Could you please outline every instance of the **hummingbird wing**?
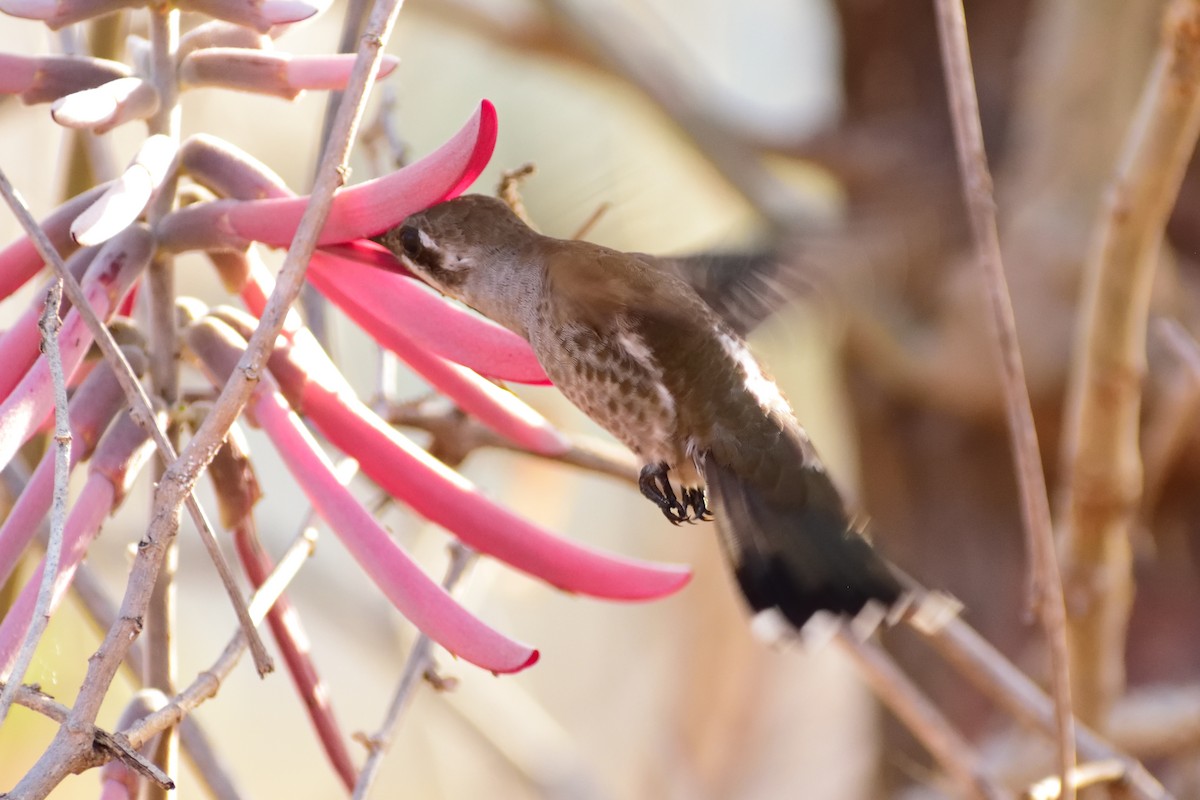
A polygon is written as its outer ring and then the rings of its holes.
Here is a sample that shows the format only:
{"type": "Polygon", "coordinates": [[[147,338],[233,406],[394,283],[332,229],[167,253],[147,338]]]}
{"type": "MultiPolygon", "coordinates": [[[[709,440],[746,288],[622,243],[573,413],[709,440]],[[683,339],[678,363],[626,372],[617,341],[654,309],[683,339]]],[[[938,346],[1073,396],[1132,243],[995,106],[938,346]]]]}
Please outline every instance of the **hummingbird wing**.
{"type": "Polygon", "coordinates": [[[720,318],[737,334],[744,337],[762,322],[809,288],[809,280],[795,254],[773,247],[737,252],[704,252],[658,259],[679,275],[720,318]]]}

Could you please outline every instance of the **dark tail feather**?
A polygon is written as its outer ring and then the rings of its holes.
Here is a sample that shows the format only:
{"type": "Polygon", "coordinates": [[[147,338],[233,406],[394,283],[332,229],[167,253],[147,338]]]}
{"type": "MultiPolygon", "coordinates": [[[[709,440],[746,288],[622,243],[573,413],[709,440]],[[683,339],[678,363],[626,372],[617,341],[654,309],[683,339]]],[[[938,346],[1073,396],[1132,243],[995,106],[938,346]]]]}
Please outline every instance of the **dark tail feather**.
{"type": "Polygon", "coordinates": [[[890,608],[900,600],[903,588],[889,566],[850,525],[835,490],[823,471],[813,468],[802,470],[804,485],[795,487],[781,500],[779,491],[766,493],[714,459],[711,453],[706,456],[705,476],[722,542],[747,601],[756,613],[775,608],[799,630],[815,612],[822,610],[854,616],[872,599],[890,608]]]}

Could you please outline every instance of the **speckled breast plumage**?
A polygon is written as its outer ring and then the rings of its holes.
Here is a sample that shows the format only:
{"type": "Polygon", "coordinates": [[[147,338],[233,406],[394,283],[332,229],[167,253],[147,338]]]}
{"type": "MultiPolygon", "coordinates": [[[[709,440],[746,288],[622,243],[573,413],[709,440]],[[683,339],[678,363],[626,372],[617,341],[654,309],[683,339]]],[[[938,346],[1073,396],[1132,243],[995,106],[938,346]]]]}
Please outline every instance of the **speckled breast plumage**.
{"type": "Polygon", "coordinates": [[[675,405],[662,380],[661,372],[635,334],[618,326],[603,334],[587,326],[570,324],[556,329],[548,329],[531,336],[531,341],[549,376],[571,402],[626,445],[645,462],[665,462],[674,466],[683,459],[682,444],[676,435],[675,405]]]}

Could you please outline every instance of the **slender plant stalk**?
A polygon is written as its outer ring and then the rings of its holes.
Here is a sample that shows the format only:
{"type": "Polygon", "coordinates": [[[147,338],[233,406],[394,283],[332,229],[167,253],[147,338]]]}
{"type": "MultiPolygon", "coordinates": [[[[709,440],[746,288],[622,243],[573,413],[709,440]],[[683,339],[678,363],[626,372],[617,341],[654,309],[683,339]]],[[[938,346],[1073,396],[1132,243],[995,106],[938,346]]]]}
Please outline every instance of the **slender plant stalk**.
{"type": "MultiPolygon", "coordinates": [[[[247,401],[289,310],[302,287],[305,268],[332,204],[334,191],[345,181],[348,151],[362,116],[368,88],[378,70],[384,46],[401,5],[400,0],[379,0],[372,12],[358,54],[311,197],[284,262],[275,289],[232,379],[224,387],[212,410],[180,456],[168,468],[156,490],[151,522],[135,559],[118,620],[88,664],[88,671],[70,716],[41,757],[13,791],[13,797],[44,797],[90,755],[90,739],[80,734],[92,724],[128,646],[139,632],[139,621],[146,608],[168,544],[178,531],[180,510],[200,474],[215,455],[223,439],[247,401]]],[[[51,247],[44,257],[56,258],[51,247]]]]}
{"type": "MultiPolygon", "coordinates": [[[[139,747],[163,731],[178,724],[191,712],[218,693],[221,683],[230,673],[247,648],[247,640],[242,631],[238,630],[211,666],[198,674],[191,684],[163,707],[139,720],[121,732],[133,747],[139,747]]],[[[253,595],[250,605],[250,615],[256,624],[260,623],[312,554],[315,546],[316,534],[312,528],[305,528],[291,543],[266,579],[253,595]]]]}
{"type": "MultiPolygon", "coordinates": [[[[152,258],[147,275],[150,331],[150,374],[152,386],[168,408],[172,407],[178,395],[178,379],[174,260],[170,254],[157,250],[152,258]]],[[[174,695],[177,673],[177,649],[175,641],[175,575],[178,565],[178,543],[173,540],[167,546],[162,568],[157,578],[146,615],[144,684],[169,696],[174,695]]],[[[179,39],[179,10],[167,4],[150,6],[151,79],[160,98],[159,110],[148,122],[148,133],[166,135],[179,144],[181,112],[176,64],[179,39]]],[[[178,738],[174,729],[169,729],[158,739],[154,755],[155,763],[168,774],[176,774],[179,760],[178,738]]],[[[147,220],[152,227],[170,211],[174,200],[176,180],[173,172],[147,208],[147,220]]],[[[178,447],[178,429],[168,419],[167,436],[173,447],[178,447]]],[[[161,789],[147,788],[147,800],[167,800],[161,789]]],[[[166,466],[160,461],[155,463],[155,479],[160,481],[166,466]]]]}
{"type": "Polygon", "coordinates": [[[1123,692],[1126,637],[1134,590],[1130,534],[1143,493],[1143,468],[1140,445],[1142,380],[1146,369],[1146,336],[1153,282],[1165,229],[1200,130],[1200,0],[1175,0],[1167,8],[1163,40],[1129,132],[1098,224],[1092,252],[1086,267],[1077,356],[1068,389],[1064,454],[1066,485],[1062,539],[1070,610],[1069,629],[1075,697],[1082,720],[1103,727],[1108,712],[1123,692]]]}
{"type": "Polygon", "coordinates": [[[1074,788],[1066,778],[1075,766],[1076,756],[1064,603],[1044,473],[1016,331],[1013,311],[1001,256],[991,179],[984,146],[962,0],[936,0],[935,7],[944,69],[965,198],[1000,352],[1004,393],[1030,564],[1030,599],[1039,616],[1047,639],[1058,729],[1059,773],[1064,779],[1064,798],[1074,800],[1074,788]]]}
{"type": "Polygon", "coordinates": [[[910,680],[878,645],[861,640],[844,625],[839,625],[835,640],[858,667],[859,672],[884,704],[888,706],[944,768],[964,797],[997,800],[1006,795],[984,771],[979,755],[933,704],[910,680]]]}
{"type": "MultiPolygon", "coordinates": [[[[64,292],[80,315],[93,339],[114,371],[115,376],[131,407],[131,415],[138,425],[150,433],[156,445],[159,459],[169,463],[176,461],[178,456],[159,423],[149,397],[112,334],[89,305],[83,290],[8,179],[0,168],[0,192],[40,256],[63,282],[64,292]]],[[[212,528],[202,508],[191,493],[190,488],[181,502],[185,502],[220,575],[236,614],[251,640],[251,648],[259,674],[264,674],[272,670],[271,659],[249,620],[245,606],[228,565],[220,553],[212,528]]],[[[197,472],[204,467],[206,463],[197,466],[197,472]]]]}
{"type": "Polygon", "coordinates": [[[49,620],[53,588],[58,576],[64,538],[70,470],[71,436],[66,388],[58,336],[61,327],[60,310],[63,290],[61,281],[54,281],[46,295],[44,310],[39,322],[42,350],[47,360],[54,390],[54,482],[49,534],[42,576],[29,628],[19,651],[4,691],[0,693],[0,726],[4,723],[15,693],[22,681],[49,620]]]}
{"type": "MultiPolygon", "coordinates": [[[[400,679],[381,726],[368,740],[369,755],[361,770],[352,795],[353,800],[365,800],[382,765],[383,760],[394,739],[404,712],[408,707],[419,681],[433,668],[433,641],[422,632],[416,639],[403,668],[400,679]]],[[[441,585],[449,592],[455,587],[474,558],[475,552],[458,541],[451,546],[451,558],[441,585]]]]}

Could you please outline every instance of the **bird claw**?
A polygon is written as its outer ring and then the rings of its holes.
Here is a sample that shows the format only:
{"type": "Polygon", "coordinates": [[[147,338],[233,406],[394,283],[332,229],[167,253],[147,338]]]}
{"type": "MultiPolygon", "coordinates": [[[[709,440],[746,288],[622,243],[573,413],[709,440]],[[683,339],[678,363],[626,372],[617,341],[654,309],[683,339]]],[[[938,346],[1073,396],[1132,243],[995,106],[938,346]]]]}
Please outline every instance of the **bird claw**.
{"type": "Polygon", "coordinates": [[[665,462],[644,466],[639,476],[638,484],[642,494],[656,504],[667,519],[676,525],[682,522],[690,522],[711,520],[712,516],[706,505],[704,493],[701,488],[687,487],[682,489],[682,501],[677,497],[668,475],[669,468],[665,462]]]}
{"type": "Polygon", "coordinates": [[[692,517],[689,521],[710,521],[713,517],[711,512],[707,507],[705,494],[703,489],[696,487],[689,487],[682,490],[683,499],[682,504],[685,508],[690,507],[694,513],[692,517]]]}

